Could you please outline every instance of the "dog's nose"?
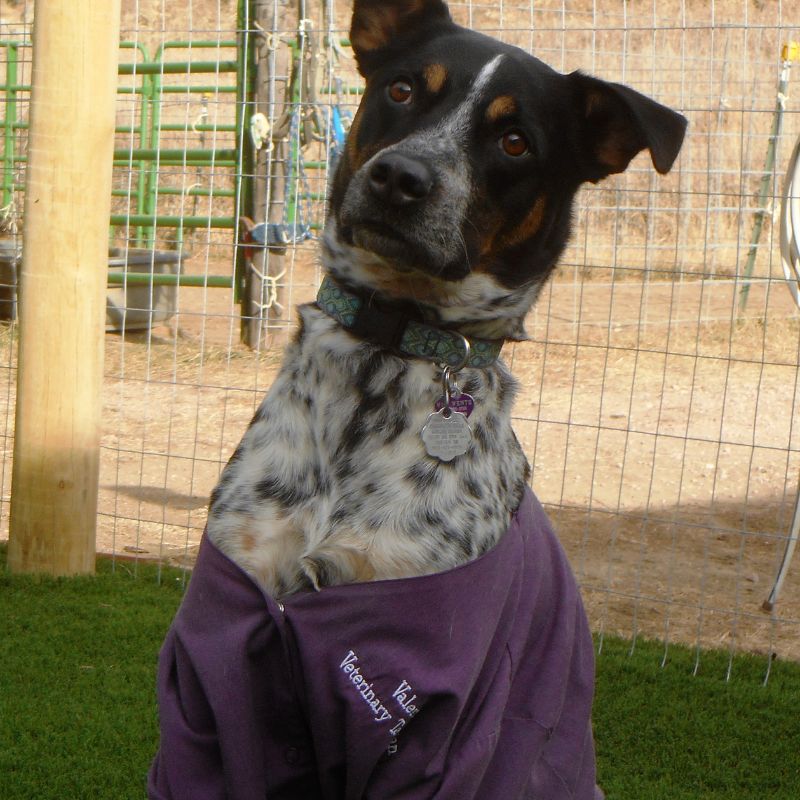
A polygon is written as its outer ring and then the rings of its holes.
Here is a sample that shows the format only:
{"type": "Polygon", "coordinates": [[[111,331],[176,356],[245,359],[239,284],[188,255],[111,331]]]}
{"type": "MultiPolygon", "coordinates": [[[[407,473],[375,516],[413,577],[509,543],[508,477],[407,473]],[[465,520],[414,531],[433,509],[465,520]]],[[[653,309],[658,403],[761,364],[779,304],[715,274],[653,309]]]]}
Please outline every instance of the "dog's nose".
{"type": "Polygon", "coordinates": [[[423,201],[430,193],[434,183],[433,175],[424,163],[397,153],[389,153],[378,158],[369,170],[368,177],[370,189],[377,198],[394,206],[405,206],[423,201]]]}

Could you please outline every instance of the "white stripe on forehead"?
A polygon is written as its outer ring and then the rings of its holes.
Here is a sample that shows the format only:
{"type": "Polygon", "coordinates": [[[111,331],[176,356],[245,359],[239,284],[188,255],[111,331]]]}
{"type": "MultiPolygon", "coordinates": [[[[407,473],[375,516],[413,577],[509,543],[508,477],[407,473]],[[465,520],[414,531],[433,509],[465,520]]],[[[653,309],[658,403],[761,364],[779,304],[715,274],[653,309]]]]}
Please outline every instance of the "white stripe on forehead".
{"type": "Polygon", "coordinates": [[[452,114],[444,119],[436,126],[438,131],[445,132],[452,134],[467,130],[473,110],[481,99],[485,89],[499,65],[504,56],[499,53],[482,67],[463,102],[454,110],[452,114]]]}
{"type": "Polygon", "coordinates": [[[504,56],[502,54],[498,54],[481,69],[468,95],[467,100],[473,99],[477,99],[489,81],[499,65],[504,56]]]}

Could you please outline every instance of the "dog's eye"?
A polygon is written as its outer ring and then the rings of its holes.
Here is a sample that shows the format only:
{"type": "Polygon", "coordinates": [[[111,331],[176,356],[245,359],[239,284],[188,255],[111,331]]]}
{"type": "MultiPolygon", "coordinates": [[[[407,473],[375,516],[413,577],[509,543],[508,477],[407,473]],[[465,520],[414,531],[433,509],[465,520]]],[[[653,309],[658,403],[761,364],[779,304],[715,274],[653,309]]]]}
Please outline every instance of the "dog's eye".
{"type": "Polygon", "coordinates": [[[520,157],[529,152],[529,145],[527,140],[523,134],[518,131],[510,131],[503,135],[500,140],[500,146],[507,155],[514,157],[520,157]]]}
{"type": "Polygon", "coordinates": [[[406,104],[410,102],[412,97],[413,91],[411,84],[407,80],[401,79],[397,79],[388,86],[388,93],[391,100],[396,103],[401,104],[406,104]]]}

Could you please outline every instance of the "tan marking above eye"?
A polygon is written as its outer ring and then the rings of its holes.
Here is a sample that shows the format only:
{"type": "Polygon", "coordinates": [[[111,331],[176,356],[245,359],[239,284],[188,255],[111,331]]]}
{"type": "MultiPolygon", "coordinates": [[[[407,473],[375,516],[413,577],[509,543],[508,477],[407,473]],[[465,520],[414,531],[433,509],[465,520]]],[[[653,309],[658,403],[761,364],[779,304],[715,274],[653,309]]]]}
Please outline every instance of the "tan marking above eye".
{"type": "Polygon", "coordinates": [[[509,95],[502,95],[495,98],[489,105],[485,115],[488,122],[495,122],[504,117],[512,115],[516,110],[516,104],[514,98],[509,95]]]}
{"type": "Polygon", "coordinates": [[[427,89],[432,93],[438,93],[443,87],[448,75],[446,68],[441,64],[436,63],[428,65],[424,68],[423,73],[427,89]]]}

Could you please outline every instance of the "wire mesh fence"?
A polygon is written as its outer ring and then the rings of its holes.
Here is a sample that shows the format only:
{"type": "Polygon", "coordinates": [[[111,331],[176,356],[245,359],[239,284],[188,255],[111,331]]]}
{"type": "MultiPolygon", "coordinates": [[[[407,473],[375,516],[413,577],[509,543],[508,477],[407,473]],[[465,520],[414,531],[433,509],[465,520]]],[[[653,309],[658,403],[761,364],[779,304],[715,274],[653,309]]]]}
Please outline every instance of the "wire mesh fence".
{"type": "MultiPolygon", "coordinates": [[[[505,355],[522,384],[514,424],[533,466],[532,486],[551,513],[579,576],[593,626],[601,632],[672,642],[800,659],[800,564],[790,571],[772,611],[763,610],[785,547],[799,487],[800,320],[781,268],[776,217],[786,165],[800,129],[797,65],[787,70],[782,47],[800,37],[800,13],[788,3],[733,0],[703,4],[682,0],[449,3],[456,20],[529,50],[560,71],[581,70],[628,84],[685,113],[690,132],[674,172],[660,178],[641,154],[626,174],[582,190],[577,202],[575,233],[557,273],[528,319],[529,342],[506,346],[505,355]]],[[[293,306],[312,299],[319,279],[314,238],[324,222],[326,182],[361,89],[347,42],[349,2],[192,0],[176,5],[153,0],[124,1],[109,269],[105,401],[98,547],[132,570],[141,557],[190,566],[205,524],[207,496],[276,372],[282,345],[294,326],[293,306]]],[[[1,537],[7,536],[15,383],[14,273],[24,216],[25,133],[29,111],[31,2],[3,5],[0,126],[4,139],[0,298],[0,364],[4,451],[1,537]]]]}

